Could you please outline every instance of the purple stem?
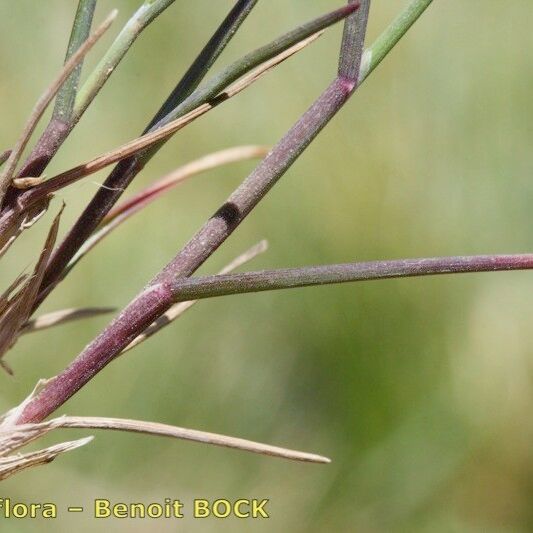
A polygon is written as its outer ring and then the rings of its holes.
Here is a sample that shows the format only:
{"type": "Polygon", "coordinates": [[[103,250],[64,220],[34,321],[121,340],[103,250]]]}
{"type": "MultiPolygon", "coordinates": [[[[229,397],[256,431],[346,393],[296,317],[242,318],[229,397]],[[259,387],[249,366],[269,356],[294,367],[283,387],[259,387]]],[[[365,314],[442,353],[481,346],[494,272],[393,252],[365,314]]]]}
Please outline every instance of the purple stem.
{"type": "Polygon", "coordinates": [[[140,333],[169,308],[172,298],[172,292],[169,284],[160,284],[154,287],[149,287],[136,298],[134,306],[130,305],[92,342],[88,346],[64,371],[48,383],[37,397],[28,404],[17,423],[24,423],[42,421],[73,395],[102,369],[132,341],[140,333]]]}
{"type": "Polygon", "coordinates": [[[218,275],[195,278],[182,278],[175,280],[172,286],[175,302],[186,301],[236,294],[352,282],[448,274],[521,270],[533,270],[533,254],[522,254],[518,255],[509,255],[463,256],[392,260],[352,263],[272,270],[234,274],[218,275]]]}

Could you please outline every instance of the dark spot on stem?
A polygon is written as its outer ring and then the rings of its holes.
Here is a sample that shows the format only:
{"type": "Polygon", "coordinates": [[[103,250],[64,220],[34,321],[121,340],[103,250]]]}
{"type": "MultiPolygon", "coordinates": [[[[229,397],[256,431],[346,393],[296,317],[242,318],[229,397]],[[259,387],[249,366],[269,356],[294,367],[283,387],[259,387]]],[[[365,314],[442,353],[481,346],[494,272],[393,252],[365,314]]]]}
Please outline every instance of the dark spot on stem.
{"type": "Polygon", "coordinates": [[[227,202],[215,213],[214,218],[219,218],[223,220],[229,228],[235,227],[240,218],[241,214],[239,209],[233,202],[227,202]]]}

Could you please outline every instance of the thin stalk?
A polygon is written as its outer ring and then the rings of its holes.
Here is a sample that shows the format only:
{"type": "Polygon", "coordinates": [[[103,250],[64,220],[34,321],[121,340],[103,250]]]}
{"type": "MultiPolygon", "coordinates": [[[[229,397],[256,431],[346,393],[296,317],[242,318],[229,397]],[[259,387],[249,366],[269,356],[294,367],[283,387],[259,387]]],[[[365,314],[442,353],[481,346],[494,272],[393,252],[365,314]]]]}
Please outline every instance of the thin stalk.
{"type": "Polygon", "coordinates": [[[148,125],[143,133],[150,131],[153,127],[182,102],[195,90],[224,50],[243,23],[256,5],[258,0],[238,0],[235,5],[179,82],[148,125]]]}
{"type": "Polygon", "coordinates": [[[73,121],[77,122],[81,116],[92,102],[109,77],[129,50],[137,38],[148,25],[158,16],[172,4],[176,0],[145,0],[141,6],[129,20],[114,41],[104,56],[79,90],[75,102],[73,116],[73,121]]]}
{"type": "MultiPolygon", "coordinates": [[[[96,0],[79,0],[78,7],[75,16],[66,55],[65,62],[76,52],[89,36],[91,26],[96,5],[96,0]]],[[[80,62],[60,89],[57,95],[53,115],[54,119],[68,122],[71,118],[82,68],[82,62],[80,62]]]]}
{"type": "Polygon", "coordinates": [[[526,270],[533,270],[533,254],[520,254],[518,255],[496,255],[444,257],[365,262],[260,271],[236,274],[218,275],[195,278],[180,278],[174,281],[172,289],[176,302],[238,294],[304,287],[363,281],[450,274],[526,270]]]}
{"type": "Polygon", "coordinates": [[[434,0],[412,0],[408,6],[389,26],[378,38],[369,49],[365,51],[365,57],[360,74],[360,82],[366,79],[396,45],[418,19],[431,4],[434,0]]]}

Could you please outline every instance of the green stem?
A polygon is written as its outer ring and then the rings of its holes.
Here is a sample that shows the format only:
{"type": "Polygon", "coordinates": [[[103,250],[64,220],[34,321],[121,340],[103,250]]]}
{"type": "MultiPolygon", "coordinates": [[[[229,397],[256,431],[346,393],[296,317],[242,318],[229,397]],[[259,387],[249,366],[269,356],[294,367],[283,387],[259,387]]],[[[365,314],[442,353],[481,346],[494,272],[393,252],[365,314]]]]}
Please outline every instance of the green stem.
{"type": "Polygon", "coordinates": [[[365,56],[360,73],[360,81],[365,80],[368,76],[381,62],[395,46],[417,20],[430,5],[433,0],[413,0],[406,8],[389,26],[365,52],[365,56]]]}
{"type": "Polygon", "coordinates": [[[114,70],[133,44],[136,39],[145,28],[160,14],[176,0],[146,0],[142,5],[126,24],[95,69],[80,89],[75,101],[73,117],[73,122],[77,121],[88,107],[114,70]]]}
{"type": "MultiPolygon", "coordinates": [[[[97,0],[79,0],[77,11],[74,20],[66,55],[65,62],[73,55],[86,40],[89,35],[97,0]]],[[[54,118],[63,122],[69,121],[72,114],[82,68],[82,61],[76,68],[65,82],[57,95],[53,115],[54,118]]]]}
{"type": "Polygon", "coordinates": [[[227,16],[186,72],[144,131],[145,134],[152,129],[161,120],[188,97],[199,85],[236,33],[256,5],[258,0],[238,0],[227,16]]]}

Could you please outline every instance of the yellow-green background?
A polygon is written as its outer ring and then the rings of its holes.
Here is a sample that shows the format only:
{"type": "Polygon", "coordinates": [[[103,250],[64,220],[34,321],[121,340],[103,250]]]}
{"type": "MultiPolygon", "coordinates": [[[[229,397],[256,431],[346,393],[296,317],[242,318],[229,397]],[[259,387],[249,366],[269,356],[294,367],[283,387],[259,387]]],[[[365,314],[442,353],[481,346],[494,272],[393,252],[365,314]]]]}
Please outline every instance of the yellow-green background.
{"type": "MultiPolygon", "coordinates": [[[[142,436],[99,432],[92,444],[2,483],[0,496],[20,501],[54,501],[63,512],[57,522],[1,521],[2,531],[190,531],[525,532],[533,529],[532,433],[532,276],[522,272],[389,281],[232,297],[204,302],[158,336],[110,366],[61,409],[60,413],[138,418],[224,433],[329,455],[334,461],[328,467],[300,464],[207,446],[142,436]],[[94,496],[129,502],[181,498],[189,508],[193,498],[270,498],[270,521],[95,521],[86,516],[65,516],[66,505],[89,505],[94,496]]],[[[532,219],[533,7],[529,0],[438,0],[282,181],[202,270],[212,272],[259,239],[269,238],[270,252],[254,262],[253,268],[419,256],[523,252],[533,249],[532,219]]],[[[47,171],[50,176],[137,135],[232,4],[229,0],[178,0],[141,37],[47,171]]],[[[254,166],[245,162],[195,178],[128,223],[91,254],[46,303],[45,310],[88,305],[123,306],[181,246],[254,166]]],[[[178,134],[135,181],[132,191],[203,153],[239,144],[275,142],[334,76],[341,26],[253,87],[178,134]]],[[[11,146],[37,97],[61,66],[75,0],[1,0],[0,5],[0,149],[11,146]]],[[[0,409],[6,410],[22,399],[36,382],[61,370],[107,322],[101,317],[23,338],[8,356],[16,377],[1,375],[0,409]]],[[[339,5],[331,0],[270,0],[261,2],[214,69],[300,22],[339,5]]],[[[33,262],[47,226],[42,223],[19,240],[0,265],[2,287],[33,262]]],[[[68,204],[61,226],[65,230],[106,175],[102,172],[57,195],[68,204]]],[[[121,9],[118,22],[85,64],[90,67],[139,3],[134,0],[102,0],[96,13],[99,21],[113,6],[121,9]]],[[[408,0],[374,1],[368,39],[374,39],[408,0]]],[[[46,438],[48,443],[85,435],[89,432],[69,430],[46,438]]]]}

